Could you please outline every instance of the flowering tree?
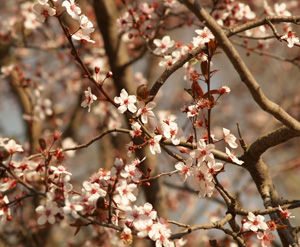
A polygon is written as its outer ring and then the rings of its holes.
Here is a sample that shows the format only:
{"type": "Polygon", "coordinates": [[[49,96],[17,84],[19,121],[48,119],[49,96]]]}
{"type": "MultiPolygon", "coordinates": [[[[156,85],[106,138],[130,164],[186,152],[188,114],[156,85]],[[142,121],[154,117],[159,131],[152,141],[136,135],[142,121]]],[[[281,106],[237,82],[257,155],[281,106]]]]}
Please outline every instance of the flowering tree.
{"type": "MultiPolygon", "coordinates": [[[[126,246],[131,244],[138,246],[299,246],[297,222],[289,222],[293,217],[289,209],[300,208],[300,201],[279,194],[274,186],[274,174],[268,161],[272,162],[272,158],[261,158],[269,149],[281,144],[276,152],[294,157],[298,146],[289,140],[300,136],[299,107],[299,87],[293,87],[293,80],[286,75],[291,83],[277,86],[263,84],[259,66],[271,70],[272,66],[257,62],[261,59],[271,65],[270,58],[280,63],[281,72],[275,70],[275,75],[299,73],[299,40],[295,31],[300,21],[298,2],[244,1],[249,4],[232,0],[164,0],[160,1],[108,0],[81,1],[67,0],[42,0],[34,1],[15,0],[2,2],[0,27],[2,132],[0,139],[0,242],[4,246],[126,246]],[[231,88],[231,82],[222,82],[220,61],[229,61],[238,86],[231,88]],[[259,107],[254,114],[238,109],[246,97],[246,104],[256,103],[259,107]],[[271,95],[279,87],[280,95],[289,99],[287,106],[271,95]],[[18,117],[21,111],[24,125],[20,128],[10,118],[18,117]],[[250,60],[256,53],[263,57],[255,57],[256,62],[247,67],[244,51],[250,60]],[[230,118],[227,114],[230,98],[235,111],[230,118]],[[272,117],[257,125],[264,111],[272,117]],[[240,97],[247,88],[251,95],[240,97]],[[282,144],[288,141],[290,145],[290,151],[282,144]]],[[[300,162],[296,155],[296,162],[275,168],[275,172],[285,174],[285,168],[294,169],[300,162]]]]}

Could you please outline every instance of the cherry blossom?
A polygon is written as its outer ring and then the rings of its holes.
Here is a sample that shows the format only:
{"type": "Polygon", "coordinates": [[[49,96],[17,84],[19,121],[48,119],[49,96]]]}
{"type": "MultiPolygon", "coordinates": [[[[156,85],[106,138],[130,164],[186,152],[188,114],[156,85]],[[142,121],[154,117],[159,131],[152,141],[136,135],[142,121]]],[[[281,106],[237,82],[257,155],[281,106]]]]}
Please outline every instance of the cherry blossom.
{"type": "Polygon", "coordinates": [[[67,12],[73,19],[78,20],[79,20],[79,16],[81,13],[81,8],[76,5],[75,0],[65,0],[62,4],[63,7],[65,7],[67,12]]]}
{"type": "Polygon", "coordinates": [[[64,205],[63,210],[66,215],[70,215],[74,218],[76,219],[80,217],[81,216],[77,213],[80,212],[82,209],[83,211],[83,206],[79,204],[80,200],[80,196],[76,195],[78,196],[72,196],[71,198],[67,198],[65,201],[65,207],[64,205]]]}
{"type": "Polygon", "coordinates": [[[82,30],[82,33],[86,35],[90,34],[90,33],[94,32],[95,28],[94,29],[92,22],[86,17],[88,16],[82,15],[81,15],[79,19],[80,23],[80,26],[82,30]]]}
{"type": "Polygon", "coordinates": [[[120,97],[115,97],[114,100],[115,103],[119,104],[118,111],[121,113],[123,113],[128,110],[133,113],[135,113],[137,110],[137,106],[136,108],[135,104],[137,100],[135,95],[128,95],[127,91],[124,89],[122,89],[120,95],[120,97]]]}
{"type": "Polygon", "coordinates": [[[132,131],[130,131],[130,134],[133,138],[136,137],[140,136],[142,134],[141,125],[137,122],[135,122],[131,124],[132,131]]]}
{"type": "Polygon", "coordinates": [[[147,124],[148,122],[148,118],[154,118],[155,116],[152,110],[156,105],[156,103],[154,102],[149,102],[146,106],[144,102],[139,102],[138,107],[139,108],[137,112],[137,116],[140,116],[141,118],[142,123],[147,124]]]}
{"type": "Polygon", "coordinates": [[[204,139],[200,139],[197,144],[197,149],[191,151],[190,154],[191,157],[197,159],[199,163],[200,162],[206,161],[210,161],[215,158],[214,157],[212,153],[212,149],[213,151],[215,147],[214,144],[206,144],[205,140],[204,139]]]}
{"type": "Polygon", "coordinates": [[[47,17],[50,16],[54,16],[56,14],[56,10],[53,8],[47,3],[42,4],[40,0],[39,2],[34,5],[33,8],[34,11],[36,15],[38,21],[40,22],[44,22],[47,17]]]}
{"type": "Polygon", "coordinates": [[[80,41],[85,41],[91,43],[95,43],[95,41],[91,39],[89,35],[84,33],[83,32],[81,29],[79,30],[75,33],[72,35],[72,39],[80,41]]]}
{"type": "Polygon", "coordinates": [[[227,147],[225,147],[226,153],[228,156],[230,160],[239,165],[241,165],[245,162],[241,160],[240,160],[232,153],[231,152],[227,147]]]}
{"type": "Polygon", "coordinates": [[[237,148],[238,146],[236,142],[236,137],[232,134],[229,132],[231,131],[225,128],[223,128],[223,133],[224,141],[232,148],[237,148]]]}
{"type": "Polygon", "coordinates": [[[88,107],[88,112],[90,112],[91,106],[92,103],[97,100],[97,96],[93,94],[92,95],[91,89],[89,86],[88,89],[84,92],[85,94],[85,98],[83,102],[82,101],[81,106],[85,108],[88,107]]]}
{"type": "Polygon", "coordinates": [[[13,154],[19,152],[24,152],[24,150],[22,146],[22,145],[16,143],[16,141],[12,139],[11,139],[9,140],[7,141],[9,142],[4,143],[3,147],[10,153],[13,154]]]}
{"type": "Polygon", "coordinates": [[[153,42],[156,47],[156,50],[155,48],[154,53],[159,55],[164,53],[169,49],[173,47],[175,43],[175,41],[171,40],[170,36],[164,36],[161,40],[159,39],[154,39],[154,41],[153,42]]]}
{"type": "Polygon", "coordinates": [[[192,183],[194,186],[195,190],[199,192],[198,195],[199,197],[203,197],[207,196],[210,197],[213,193],[214,188],[213,177],[205,163],[203,163],[195,167],[193,167],[192,174],[192,183]]]}
{"type": "Polygon", "coordinates": [[[287,47],[288,46],[290,48],[292,48],[295,44],[299,44],[299,39],[295,34],[294,32],[290,31],[288,33],[282,36],[281,37],[282,40],[286,40],[288,43],[287,47]]]}
{"type": "Polygon", "coordinates": [[[9,200],[6,194],[2,199],[2,195],[1,194],[0,203],[0,223],[2,223],[2,224],[6,222],[11,216],[11,210],[9,206],[6,205],[9,203],[9,200]]]}
{"type": "Polygon", "coordinates": [[[155,136],[151,139],[149,141],[150,150],[153,155],[155,155],[157,153],[161,153],[160,143],[159,145],[159,143],[162,138],[162,135],[157,135],[155,136]]]}
{"type": "Polygon", "coordinates": [[[53,224],[55,223],[55,215],[59,213],[59,209],[56,203],[57,202],[47,201],[45,205],[41,205],[36,208],[35,211],[40,215],[37,221],[38,225],[42,225],[48,222],[48,223],[53,224]]]}
{"type": "Polygon", "coordinates": [[[137,185],[132,183],[130,184],[126,184],[128,183],[124,180],[122,180],[116,190],[119,193],[114,196],[114,198],[115,202],[119,204],[119,206],[128,205],[130,201],[131,202],[134,202],[136,199],[137,189],[137,185]]]}
{"type": "Polygon", "coordinates": [[[280,211],[280,215],[284,218],[288,219],[291,218],[295,218],[295,216],[292,216],[290,211],[287,209],[282,209],[280,205],[278,206],[280,211]]]}
{"type": "Polygon", "coordinates": [[[291,13],[287,10],[286,9],[286,4],[284,3],[275,3],[274,6],[274,10],[276,14],[276,15],[281,16],[291,16],[291,13]]]}
{"type": "Polygon", "coordinates": [[[266,247],[271,246],[272,241],[275,239],[274,235],[268,230],[266,230],[262,232],[261,231],[257,232],[257,238],[261,240],[261,245],[262,247],[266,247]]]}
{"type": "Polygon", "coordinates": [[[206,26],[204,29],[198,29],[194,31],[199,35],[196,37],[194,37],[192,42],[195,48],[196,47],[203,46],[204,44],[209,42],[212,39],[214,39],[214,35],[211,32],[206,26]]]}
{"type": "Polygon", "coordinates": [[[185,163],[181,162],[176,163],[175,167],[179,172],[180,170],[181,177],[182,175],[184,182],[187,178],[187,177],[191,175],[191,171],[193,160],[191,159],[187,159],[185,163]]]}
{"type": "Polygon", "coordinates": [[[256,232],[259,230],[266,230],[268,229],[268,225],[264,222],[264,216],[260,215],[255,216],[252,212],[249,212],[247,217],[248,219],[248,221],[243,224],[243,228],[246,230],[250,230],[256,232]]]}

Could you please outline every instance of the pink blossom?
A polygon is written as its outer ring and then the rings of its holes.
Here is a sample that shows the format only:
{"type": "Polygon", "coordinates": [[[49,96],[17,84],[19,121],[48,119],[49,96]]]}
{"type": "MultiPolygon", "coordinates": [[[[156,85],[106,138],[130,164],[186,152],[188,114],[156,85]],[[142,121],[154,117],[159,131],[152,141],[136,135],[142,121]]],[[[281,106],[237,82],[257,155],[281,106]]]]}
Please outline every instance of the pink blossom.
{"type": "Polygon", "coordinates": [[[141,118],[142,123],[147,124],[148,122],[148,118],[154,118],[155,116],[152,110],[156,105],[156,103],[154,102],[149,102],[149,103],[145,105],[144,102],[139,102],[138,108],[139,106],[139,108],[137,112],[137,116],[140,116],[141,118]]]}
{"type": "Polygon", "coordinates": [[[187,177],[191,175],[191,171],[193,160],[191,159],[187,159],[185,163],[181,162],[176,163],[175,167],[179,172],[180,170],[180,175],[182,175],[184,182],[187,178],[187,177]]]}
{"type": "Polygon", "coordinates": [[[44,22],[47,17],[50,16],[54,16],[56,14],[56,10],[49,5],[48,3],[42,4],[39,2],[33,6],[33,9],[37,17],[37,20],[40,22],[44,22]]]}
{"type": "Polygon", "coordinates": [[[288,43],[287,47],[288,46],[290,48],[292,48],[295,44],[299,44],[299,39],[295,34],[294,32],[290,31],[288,33],[282,36],[281,37],[282,40],[286,40],[288,43]]]}
{"type": "Polygon", "coordinates": [[[223,128],[223,133],[224,141],[232,148],[237,148],[238,146],[236,142],[236,137],[232,134],[229,132],[231,131],[225,128],[223,128]]]}
{"type": "Polygon", "coordinates": [[[91,89],[89,86],[88,89],[84,92],[85,94],[85,98],[83,102],[82,101],[81,106],[85,108],[88,107],[88,112],[90,112],[92,102],[93,103],[96,99],[97,101],[97,96],[93,94],[92,95],[91,89]]]}
{"type": "Polygon", "coordinates": [[[255,216],[252,212],[249,212],[247,217],[248,219],[248,221],[243,224],[243,228],[246,230],[250,230],[256,232],[260,229],[261,230],[266,230],[268,229],[268,225],[264,222],[264,216],[260,215],[255,216]]]}
{"type": "Polygon", "coordinates": [[[41,205],[36,208],[35,211],[40,215],[37,221],[38,224],[41,225],[47,223],[54,224],[55,222],[55,215],[59,213],[59,209],[56,202],[48,201],[47,201],[45,205],[41,205]]]}
{"type": "Polygon", "coordinates": [[[232,153],[231,152],[227,147],[225,147],[226,153],[231,161],[239,165],[241,165],[245,162],[244,161],[240,160],[232,153]]]}
{"type": "Polygon", "coordinates": [[[150,150],[153,155],[155,155],[157,153],[161,153],[160,143],[159,145],[159,143],[162,138],[162,135],[157,135],[155,136],[151,139],[149,141],[150,150]]]}
{"type": "Polygon", "coordinates": [[[134,113],[137,111],[137,107],[135,106],[136,100],[136,96],[134,95],[128,95],[127,91],[124,89],[122,89],[120,95],[120,97],[116,97],[114,98],[114,102],[117,104],[119,104],[118,111],[121,113],[123,113],[128,110],[133,113],[134,113]]]}
{"type": "Polygon", "coordinates": [[[65,0],[62,4],[62,6],[66,8],[67,13],[74,19],[77,20],[79,19],[79,15],[81,14],[81,10],[79,6],[77,6],[74,0],[65,0]]]}
{"type": "Polygon", "coordinates": [[[171,41],[170,36],[164,36],[161,40],[159,39],[154,39],[153,44],[157,47],[154,51],[154,53],[159,55],[165,53],[168,49],[173,47],[175,43],[176,42],[172,40],[171,41]]]}

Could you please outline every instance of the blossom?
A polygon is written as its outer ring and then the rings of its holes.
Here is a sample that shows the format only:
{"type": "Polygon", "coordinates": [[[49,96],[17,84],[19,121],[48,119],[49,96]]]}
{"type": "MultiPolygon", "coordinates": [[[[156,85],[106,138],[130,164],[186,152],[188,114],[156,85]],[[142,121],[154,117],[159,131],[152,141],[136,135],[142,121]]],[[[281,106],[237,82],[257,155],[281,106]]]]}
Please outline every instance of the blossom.
{"type": "Polygon", "coordinates": [[[40,22],[44,22],[47,17],[50,16],[54,16],[56,14],[56,10],[53,8],[47,3],[41,4],[41,2],[37,2],[33,7],[33,9],[36,15],[38,21],[40,22]]]}
{"type": "Polygon", "coordinates": [[[213,175],[214,175],[221,170],[222,170],[223,166],[223,164],[219,162],[216,162],[213,158],[211,161],[207,162],[207,165],[209,169],[209,172],[213,175]]]}
{"type": "Polygon", "coordinates": [[[155,136],[151,139],[149,141],[150,150],[153,155],[155,155],[157,153],[161,153],[160,143],[159,145],[159,143],[162,138],[162,135],[157,135],[155,136]]]}
{"type": "Polygon", "coordinates": [[[194,31],[199,35],[196,37],[194,37],[192,42],[194,46],[194,47],[198,47],[204,45],[204,44],[209,42],[212,39],[214,39],[214,35],[211,32],[207,27],[204,27],[204,29],[198,29],[194,31]]]}
{"type": "Polygon", "coordinates": [[[131,229],[127,227],[124,227],[124,228],[120,236],[120,237],[123,241],[124,244],[132,244],[132,238],[133,238],[131,233],[131,229]]]}
{"type": "Polygon", "coordinates": [[[244,229],[246,230],[250,230],[256,232],[260,229],[261,230],[266,230],[268,229],[268,225],[264,222],[264,216],[260,215],[255,216],[252,212],[249,212],[247,217],[248,219],[248,221],[243,224],[244,229]]]}
{"type": "Polygon", "coordinates": [[[286,9],[286,4],[284,3],[278,4],[280,3],[276,3],[275,5],[274,3],[274,10],[276,14],[276,15],[281,16],[291,16],[291,13],[287,10],[286,9]]]}
{"type": "Polygon", "coordinates": [[[142,174],[138,168],[137,168],[135,163],[131,163],[133,164],[126,165],[122,171],[121,171],[120,175],[124,178],[129,178],[134,182],[139,182],[139,181],[142,176],[142,174]]]}
{"type": "Polygon", "coordinates": [[[159,66],[164,67],[170,67],[177,61],[175,60],[174,60],[172,56],[168,55],[166,55],[165,57],[164,55],[164,60],[163,60],[159,62],[159,66]]]}
{"type": "Polygon", "coordinates": [[[236,142],[234,141],[236,141],[236,137],[232,134],[229,132],[231,131],[225,128],[223,128],[223,133],[224,141],[232,148],[237,148],[238,146],[236,142]]]}
{"type": "Polygon", "coordinates": [[[95,204],[97,200],[101,197],[105,197],[106,195],[106,191],[102,189],[98,183],[92,183],[88,181],[84,181],[83,184],[83,191],[86,195],[88,197],[88,201],[93,204],[95,204]]]}
{"type": "Polygon", "coordinates": [[[81,216],[77,213],[82,210],[83,210],[83,206],[79,204],[80,200],[80,196],[74,196],[71,198],[67,198],[65,201],[65,206],[63,208],[64,213],[68,215],[71,215],[73,218],[77,219],[81,216]]]}
{"type": "Polygon", "coordinates": [[[288,33],[282,36],[281,37],[282,40],[286,40],[288,44],[288,47],[291,48],[295,45],[293,44],[297,44],[299,43],[299,39],[295,34],[294,32],[290,31],[288,33]]]}
{"type": "Polygon", "coordinates": [[[81,29],[79,30],[75,33],[72,35],[72,39],[76,40],[83,41],[91,43],[95,43],[95,41],[91,39],[89,35],[85,34],[81,29]]]}
{"type": "Polygon", "coordinates": [[[241,165],[245,162],[244,161],[240,160],[232,153],[231,152],[227,147],[225,147],[226,153],[231,161],[239,165],[241,165]]]}
{"type": "Polygon", "coordinates": [[[0,221],[1,223],[5,223],[11,216],[11,209],[7,205],[9,202],[9,200],[6,194],[3,198],[0,198],[0,221]]]}
{"type": "Polygon", "coordinates": [[[208,196],[209,198],[212,194],[214,189],[213,177],[205,163],[201,163],[201,165],[194,167],[192,172],[193,176],[192,178],[192,182],[195,188],[195,190],[199,191],[198,195],[199,197],[203,197],[208,196]]]}
{"type": "Polygon", "coordinates": [[[92,22],[86,17],[88,16],[82,15],[81,15],[79,19],[81,29],[82,29],[83,34],[87,35],[93,32],[96,29],[93,26],[92,22]]]}
{"type": "Polygon", "coordinates": [[[191,171],[192,165],[193,160],[191,158],[189,159],[185,162],[185,165],[183,162],[179,162],[175,164],[175,168],[179,171],[180,171],[180,175],[182,175],[184,180],[184,182],[187,178],[187,177],[191,175],[191,171]]]}
{"type": "Polygon", "coordinates": [[[59,210],[57,206],[56,202],[48,201],[45,205],[41,205],[36,208],[35,211],[40,215],[37,221],[38,224],[41,225],[47,223],[54,224],[55,222],[55,215],[59,213],[59,210]]]}
{"type": "Polygon", "coordinates": [[[228,86],[222,86],[219,90],[220,95],[225,94],[226,92],[226,94],[230,93],[231,90],[230,89],[228,86]]]}
{"type": "Polygon", "coordinates": [[[148,118],[154,118],[155,116],[152,110],[156,105],[156,103],[154,102],[149,102],[146,106],[144,102],[139,102],[139,108],[137,112],[137,116],[141,116],[141,121],[145,124],[149,123],[148,122],[148,118]]]}
{"type": "Polygon", "coordinates": [[[77,20],[79,19],[79,15],[81,14],[81,8],[76,5],[75,0],[65,0],[62,4],[62,6],[66,8],[67,13],[74,19],[77,20]]]}
{"type": "Polygon", "coordinates": [[[7,143],[3,143],[5,144],[3,145],[6,150],[10,153],[12,154],[18,152],[24,152],[24,150],[22,146],[22,145],[16,143],[16,141],[12,139],[10,139],[7,143]]]}
{"type": "Polygon", "coordinates": [[[141,125],[137,122],[133,122],[135,123],[131,124],[132,131],[130,131],[130,134],[132,138],[140,136],[142,134],[141,125]]]}
{"type": "Polygon", "coordinates": [[[86,107],[88,107],[88,112],[90,112],[90,108],[92,103],[96,100],[97,100],[97,99],[96,95],[93,95],[91,91],[91,89],[89,86],[88,89],[84,92],[85,94],[85,98],[83,102],[82,101],[81,106],[85,108],[86,107]]]}
{"type": "Polygon", "coordinates": [[[265,231],[261,232],[262,231],[258,232],[257,233],[257,238],[261,240],[261,245],[262,247],[266,247],[271,246],[271,242],[275,239],[274,235],[268,230],[265,231]]]}
{"type": "Polygon", "coordinates": [[[172,40],[171,41],[170,36],[164,36],[161,40],[159,39],[154,39],[153,44],[157,47],[154,51],[154,53],[159,55],[165,53],[168,49],[173,47],[175,43],[176,42],[172,40]]]}
{"type": "Polygon", "coordinates": [[[127,180],[122,180],[119,184],[116,189],[117,194],[114,197],[115,202],[119,204],[119,206],[125,206],[132,202],[136,201],[137,189],[137,185],[133,183],[128,184],[126,181],[127,180]]]}
{"type": "Polygon", "coordinates": [[[214,157],[212,153],[212,151],[215,147],[214,144],[206,144],[205,140],[204,139],[200,139],[197,144],[197,149],[191,151],[190,155],[193,159],[194,158],[198,159],[198,162],[209,161],[213,159],[214,159],[214,157]]]}
{"type": "Polygon", "coordinates": [[[127,91],[124,89],[122,89],[120,95],[120,97],[116,97],[114,98],[114,102],[117,104],[119,104],[118,111],[121,113],[123,113],[128,110],[133,113],[134,113],[137,111],[137,107],[135,106],[136,100],[136,96],[134,95],[128,95],[127,91]]]}
{"type": "Polygon", "coordinates": [[[295,218],[295,216],[292,216],[288,209],[282,209],[280,205],[278,206],[280,211],[280,215],[284,218],[288,219],[291,218],[295,218]]]}

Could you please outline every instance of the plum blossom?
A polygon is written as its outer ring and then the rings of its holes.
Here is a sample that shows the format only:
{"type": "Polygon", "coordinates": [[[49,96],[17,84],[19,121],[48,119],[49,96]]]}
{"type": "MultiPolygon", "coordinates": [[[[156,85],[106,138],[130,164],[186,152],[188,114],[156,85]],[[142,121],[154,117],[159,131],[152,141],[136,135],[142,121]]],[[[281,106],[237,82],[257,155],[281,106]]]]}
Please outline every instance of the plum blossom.
{"type": "Polygon", "coordinates": [[[286,9],[286,3],[275,3],[274,6],[274,10],[276,14],[276,15],[281,16],[291,16],[291,13],[287,10],[286,9]]]}
{"type": "Polygon", "coordinates": [[[81,15],[79,19],[81,29],[82,29],[83,34],[87,35],[93,32],[94,32],[95,29],[92,23],[87,17],[88,16],[82,15],[81,15]]]}
{"type": "Polygon", "coordinates": [[[83,30],[79,29],[81,30],[79,30],[75,33],[72,35],[72,39],[80,41],[83,41],[91,43],[95,43],[95,41],[90,38],[90,36],[84,33],[83,30]]]}
{"type": "Polygon", "coordinates": [[[232,148],[237,148],[238,146],[236,142],[236,137],[232,134],[229,132],[231,131],[225,128],[223,128],[223,133],[224,141],[232,148]]]}
{"type": "Polygon", "coordinates": [[[120,95],[120,97],[116,97],[114,98],[114,102],[117,104],[119,104],[118,111],[121,113],[123,113],[128,110],[133,113],[135,113],[137,110],[137,106],[136,108],[135,104],[137,100],[135,95],[128,95],[127,91],[124,89],[122,89],[120,95]]]}
{"type": "Polygon", "coordinates": [[[153,155],[155,155],[157,153],[161,153],[160,143],[159,145],[159,143],[162,138],[162,135],[157,135],[155,136],[151,139],[149,141],[150,150],[153,155]]]}
{"type": "Polygon", "coordinates": [[[240,160],[232,153],[231,152],[227,147],[225,147],[226,153],[231,161],[239,165],[241,165],[245,162],[244,161],[240,160]]]}
{"type": "Polygon", "coordinates": [[[261,240],[261,245],[262,247],[266,247],[271,246],[271,242],[275,239],[274,235],[268,230],[266,230],[262,232],[261,231],[257,232],[257,238],[261,240]]]}
{"type": "Polygon", "coordinates": [[[195,190],[199,192],[198,195],[201,198],[206,196],[210,197],[213,193],[214,188],[213,177],[205,163],[203,163],[199,166],[197,166],[193,168],[192,174],[193,174],[192,178],[192,182],[195,188],[195,190]]]}
{"type": "Polygon", "coordinates": [[[55,223],[55,215],[59,213],[59,209],[56,202],[51,201],[47,201],[45,205],[41,205],[36,208],[35,211],[40,215],[37,221],[38,225],[42,225],[48,222],[48,223],[53,224],[55,223]]]}
{"type": "Polygon", "coordinates": [[[292,216],[290,211],[287,209],[282,209],[280,205],[278,206],[280,211],[280,215],[284,218],[288,219],[293,218],[295,218],[295,216],[292,216]]]}
{"type": "Polygon", "coordinates": [[[212,153],[212,151],[215,147],[214,144],[206,144],[205,140],[204,139],[200,139],[197,144],[197,149],[191,151],[190,156],[193,158],[198,159],[198,162],[209,161],[210,161],[215,158],[214,157],[212,153]]]}
{"type": "Polygon", "coordinates": [[[132,244],[132,240],[133,238],[131,233],[131,229],[127,227],[124,227],[124,228],[120,236],[120,237],[123,241],[124,244],[132,244]]]}
{"type": "Polygon", "coordinates": [[[88,181],[84,181],[86,182],[83,182],[83,188],[82,190],[84,194],[88,197],[88,201],[93,204],[95,204],[97,200],[101,197],[105,197],[106,195],[106,191],[102,189],[98,183],[92,183],[88,181]]]}
{"type": "Polygon", "coordinates": [[[217,173],[222,170],[222,169],[224,165],[222,163],[214,161],[216,160],[214,159],[208,162],[207,163],[208,169],[209,167],[209,172],[213,175],[217,173]]]}
{"type": "Polygon", "coordinates": [[[212,39],[214,39],[214,35],[211,32],[207,27],[204,27],[204,29],[198,29],[194,31],[199,35],[197,37],[193,37],[193,41],[192,42],[194,47],[197,47],[202,46],[206,43],[207,43],[212,39]]]}
{"type": "Polygon", "coordinates": [[[77,20],[79,19],[79,15],[81,14],[81,10],[79,6],[76,5],[75,0],[65,0],[62,4],[62,6],[66,8],[67,13],[74,19],[77,20]]]}
{"type": "Polygon", "coordinates": [[[149,231],[148,235],[150,239],[156,242],[156,247],[160,247],[164,246],[169,247],[174,247],[174,243],[169,240],[169,238],[171,235],[171,231],[166,225],[159,222],[158,222],[154,224],[153,224],[150,231],[149,231]]]}
{"type": "Polygon", "coordinates": [[[179,162],[175,164],[175,168],[179,171],[180,171],[180,175],[182,176],[184,181],[188,178],[187,177],[191,175],[191,170],[193,161],[190,157],[190,159],[186,160],[185,165],[183,162],[179,162]]]}
{"type": "Polygon", "coordinates": [[[133,163],[126,165],[125,165],[124,169],[120,172],[121,177],[125,178],[129,178],[134,182],[138,183],[141,177],[142,177],[142,173],[140,171],[137,167],[135,163],[133,161],[133,163]]]}
{"type": "Polygon", "coordinates": [[[128,183],[124,180],[122,180],[119,185],[116,189],[116,192],[119,192],[114,197],[115,202],[119,204],[119,206],[124,206],[129,204],[129,202],[133,202],[136,201],[137,189],[137,185],[132,183],[130,184],[126,184],[128,183]]]}
{"type": "Polygon", "coordinates": [[[145,124],[149,123],[148,122],[148,118],[154,118],[155,116],[152,110],[156,105],[156,103],[154,102],[149,102],[146,106],[144,102],[139,102],[138,108],[139,106],[139,108],[136,115],[141,117],[141,121],[145,124]]]}
{"type": "Polygon", "coordinates": [[[13,154],[19,152],[24,152],[24,150],[22,146],[22,145],[16,143],[16,141],[12,139],[11,139],[7,142],[3,143],[3,145],[0,145],[1,146],[3,146],[7,151],[8,152],[11,154],[13,154]]]}
{"type": "Polygon", "coordinates": [[[66,215],[70,215],[74,218],[77,219],[81,216],[77,213],[84,209],[82,205],[80,205],[80,196],[76,195],[78,196],[72,196],[71,198],[67,198],[65,201],[65,206],[63,207],[63,211],[66,215]]]}
{"type": "Polygon", "coordinates": [[[299,39],[295,34],[294,32],[290,31],[288,33],[282,36],[281,37],[282,40],[286,40],[288,44],[287,46],[290,48],[292,48],[295,44],[299,44],[299,39]]]}
{"type": "Polygon", "coordinates": [[[40,1],[34,5],[33,8],[34,12],[36,15],[36,17],[37,21],[42,22],[44,22],[47,17],[50,16],[54,16],[56,14],[56,10],[50,6],[47,2],[43,3],[40,1]]]}
{"type": "Polygon", "coordinates": [[[266,230],[268,229],[268,225],[264,222],[264,216],[260,215],[255,216],[252,212],[249,212],[247,217],[248,219],[248,221],[243,224],[243,228],[246,230],[250,230],[256,232],[259,230],[266,230]]]}
{"type": "Polygon", "coordinates": [[[93,94],[92,95],[91,89],[89,86],[88,89],[84,92],[85,94],[85,98],[83,102],[81,104],[82,107],[84,108],[88,107],[88,112],[90,112],[92,102],[93,103],[96,99],[97,101],[97,96],[93,94]]]}
{"type": "Polygon", "coordinates": [[[159,55],[164,53],[169,49],[173,47],[175,43],[175,41],[171,40],[170,36],[164,36],[161,40],[159,39],[154,39],[154,41],[153,42],[156,47],[156,49],[154,51],[155,54],[159,55]]]}
{"type": "Polygon", "coordinates": [[[130,134],[132,138],[140,136],[142,134],[141,125],[137,122],[135,122],[131,124],[132,131],[131,129],[130,134]]]}
{"type": "Polygon", "coordinates": [[[11,209],[7,205],[9,202],[9,200],[6,194],[3,198],[1,196],[0,201],[0,223],[5,223],[11,216],[11,209]]]}

